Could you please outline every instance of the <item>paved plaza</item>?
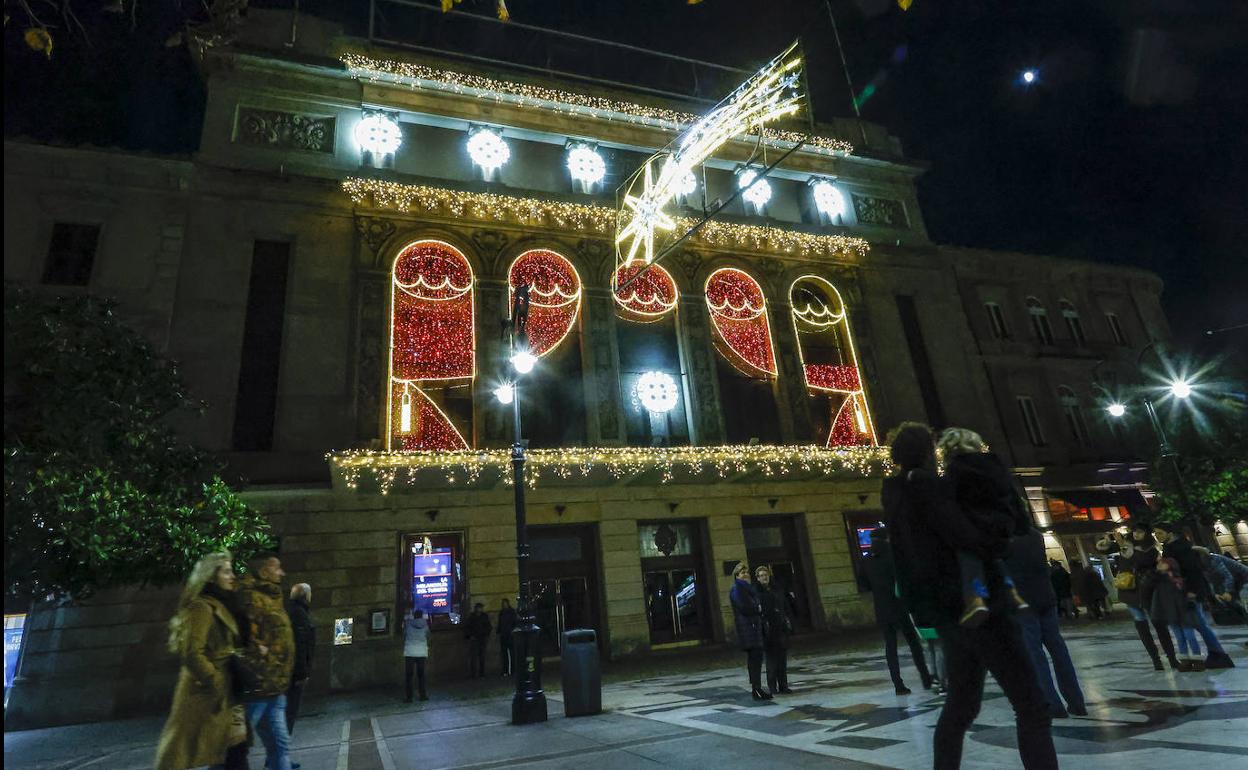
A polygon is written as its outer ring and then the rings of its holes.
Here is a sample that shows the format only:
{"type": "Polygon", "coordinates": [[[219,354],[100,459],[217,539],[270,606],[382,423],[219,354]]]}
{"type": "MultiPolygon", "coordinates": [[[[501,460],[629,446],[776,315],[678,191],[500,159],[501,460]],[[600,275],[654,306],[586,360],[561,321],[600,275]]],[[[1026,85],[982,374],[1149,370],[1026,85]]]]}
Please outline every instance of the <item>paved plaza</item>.
{"type": "MultiPolygon", "coordinates": [[[[409,706],[386,694],[363,694],[312,704],[294,732],[294,758],[307,770],[481,770],[506,767],[619,769],[658,768],[925,768],[931,765],[931,735],[943,698],[918,690],[918,675],[906,665],[902,670],[916,693],[902,698],[894,695],[880,652],[853,652],[796,655],[790,667],[794,693],[763,704],[751,700],[743,669],[715,664],[704,671],[612,682],[604,690],[605,715],[564,719],[555,675],[550,677],[550,722],[518,728],[508,724],[509,698],[505,695],[467,701],[435,699],[409,706]]],[[[1062,767],[1104,770],[1169,770],[1200,765],[1218,768],[1248,767],[1248,655],[1243,654],[1248,628],[1220,629],[1220,635],[1242,667],[1224,671],[1182,674],[1153,672],[1129,622],[1075,624],[1066,631],[1088,700],[1090,716],[1055,721],[1054,730],[1062,767]]],[[[135,720],[5,734],[5,767],[11,770],[132,770],[149,767],[161,719],[135,720]]],[[[982,712],[967,737],[964,767],[986,770],[1018,767],[1011,710],[998,689],[990,683],[982,712]]],[[[260,752],[253,754],[253,768],[261,767],[260,752]]]]}

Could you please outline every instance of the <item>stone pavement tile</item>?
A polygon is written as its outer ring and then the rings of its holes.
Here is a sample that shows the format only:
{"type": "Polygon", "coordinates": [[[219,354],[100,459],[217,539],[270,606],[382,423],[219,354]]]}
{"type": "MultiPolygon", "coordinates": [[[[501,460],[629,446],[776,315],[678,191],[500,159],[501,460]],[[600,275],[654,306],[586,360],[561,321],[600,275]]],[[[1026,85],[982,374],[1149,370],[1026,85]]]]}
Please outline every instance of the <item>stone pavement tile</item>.
{"type": "Polygon", "coordinates": [[[747,768],[751,770],[761,770],[773,768],[820,768],[824,770],[872,770],[881,766],[857,761],[813,754],[782,746],[763,744],[720,735],[703,734],[683,740],[667,742],[633,748],[630,752],[662,763],[664,767],[703,770],[710,768],[747,768]]]}
{"type": "Polygon", "coordinates": [[[410,734],[386,739],[386,743],[398,767],[458,767],[497,762],[513,762],[538,754],[572,753],[594,749],[600,743],[556,728],[548,721],[542,724],[515,726],[509,724],[441,730],[431,734],[410,734]]]}

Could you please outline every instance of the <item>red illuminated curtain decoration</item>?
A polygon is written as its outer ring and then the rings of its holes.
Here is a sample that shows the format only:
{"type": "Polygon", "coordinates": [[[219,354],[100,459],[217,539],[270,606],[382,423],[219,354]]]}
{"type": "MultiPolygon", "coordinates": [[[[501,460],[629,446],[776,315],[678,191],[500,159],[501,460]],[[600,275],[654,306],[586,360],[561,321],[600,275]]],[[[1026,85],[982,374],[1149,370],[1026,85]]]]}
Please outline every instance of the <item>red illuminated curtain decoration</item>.
{"type": "Polygon", "coordinates": [[[617,268],[612,280],[613,298],[620,309],[619,315],[626,320],[647,323],[658,321],[674,309],[678,302],[678,290],[670,274],[658,264],[652,264],[641,273],[646,264],[638,259],[617,268]],[[642,275],[623,289],[619,288],[638,275],[642,275]]]}
{"type": "Polygon", "coordinates": [[[388,448],[402,450],[467,449],[468,443],[424,389],[433,386],[444,387],[467,385],[475,375],[475,343],[472,269],[464,256],[454,248],[439,241],[421,241],[406,246],[395,260],[392,276],[392,301],[388,448]]]}
{"type": "Polygon", "coordinates": [[[574,327],[581,303],[582,286],[578,273],[568,260],[555,252],[544,250],[532,250],[522,254],[513,262],[509,271],[510,291],[513,295],[516,288],[526,284],[530,285],[530,305],[527,328],[531,352],[539,357],[554,350],[574,327]]]}
{"type": "Polygon", "coordinates": [[[826,446],[876,445],[876,438],[860,375],[860,371],[845,306],[840,294],[831,283],[817,276],[803,276],[793,283],[790,293],[793,321],[806,384],[813,393],[827,396],[832,419],[826,446]]]}
{"type": "Polygon", "coordinates": [[[705,288],[706,299],[712,322],[717,332],[717,349],[729,361],[750,376],[773,376],[777,373],[770,335],[765,300],[761,287],[751,276],[736,268],[720,268],[708,278],[705,288]]]}

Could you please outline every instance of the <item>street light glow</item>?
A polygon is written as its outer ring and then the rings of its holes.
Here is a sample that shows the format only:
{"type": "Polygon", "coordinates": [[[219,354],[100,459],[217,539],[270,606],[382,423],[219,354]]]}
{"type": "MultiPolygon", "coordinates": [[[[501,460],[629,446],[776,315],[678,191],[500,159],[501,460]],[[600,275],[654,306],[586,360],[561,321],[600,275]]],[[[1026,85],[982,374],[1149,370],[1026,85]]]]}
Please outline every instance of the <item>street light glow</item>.
{"type": "Polygon", "coordinates": [[[527,350],[520,350],[512,355],[510,361],[516,372],[520,374],[526,374],[532,371],[537,361],[537,357],[527,350]]]}
{"type": "Polygon", "coordinates": [[[1022,72],[1021,77],[1022,80],[1025,84],[1030,85],[1036,81],[1038,74],[1035,69],[1027,69],[1022,72]]]}
{"type": "Polygon", "coordinates": [[[1125,415],[1126,409],[1125,405],[1115,402],[1107,406],[1106,410],[1111,417],[1119,418],[1125,415]]]}
{"type": "Polygon", "coordinates": [[[1178,379],[1170,384],[1170,393],[1175,397],[1179,399],[1185,399],[1191,396],[1192,390],[1190,383],[1183,379],[1178,379]]]}
{"type": "Polygon", "coordinates": [[[514,387],[510,384],[501,384],[493,392],[496,399],[503,405],[511,404],[514,398],[514,387]]]}

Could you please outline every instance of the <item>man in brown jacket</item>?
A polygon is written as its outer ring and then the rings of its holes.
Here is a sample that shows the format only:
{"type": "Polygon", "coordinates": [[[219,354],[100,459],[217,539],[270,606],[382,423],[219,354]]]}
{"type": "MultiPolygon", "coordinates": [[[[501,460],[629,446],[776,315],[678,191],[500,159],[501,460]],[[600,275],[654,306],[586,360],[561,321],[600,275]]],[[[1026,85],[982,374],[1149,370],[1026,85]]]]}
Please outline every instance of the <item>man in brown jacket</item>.
{"type": "Polygon", "coordinates": [[[256,678],[253,689],[246,694],[244,702],[248,722],[265,744],[267,770],[292,770],[289,754],[289,735],[286,720],[286,693],[291,682],[295,655],[294,637],[291,622],[284,606],[281,581],[285,575],[277,554],[263,551],[248,562],[248,575],[242,580],[241,603],[251,628],[251,642],[246,653],[247,661],[256,678]]]}

